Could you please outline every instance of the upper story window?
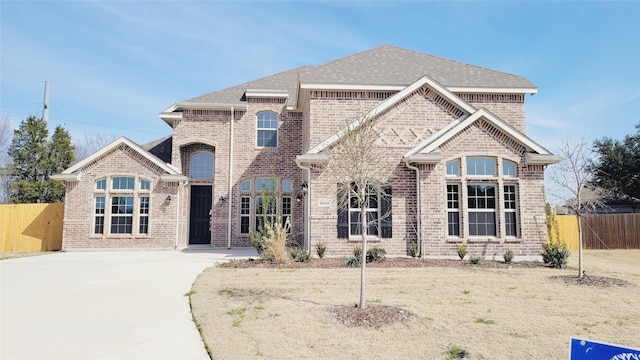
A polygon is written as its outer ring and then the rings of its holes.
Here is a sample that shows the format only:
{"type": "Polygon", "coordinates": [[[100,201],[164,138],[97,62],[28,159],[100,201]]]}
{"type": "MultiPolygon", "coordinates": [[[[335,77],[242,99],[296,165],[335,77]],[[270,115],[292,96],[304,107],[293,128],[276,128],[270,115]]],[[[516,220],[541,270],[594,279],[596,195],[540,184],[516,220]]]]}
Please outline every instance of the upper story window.
{"type": "Polygon", "coordinates": [[[496,176],[496,159],[488,157],[468,157],[467,160],[467,175],[482,176],[496,176]]]}
{"type": "Polygon", "coordinates": [[[278,115],[273,112],[265,111],[257,114],[257,132],[256,136],[257,140],[257,147],[277,147],[277,135],[278,115]]]}
{"type": "Polygon", "coordinates": [[[201,152],[196,152],[191,155],[190,168],[190,177],[194,179],[214,179],[214,157],[212,153],[204,151],[199,151],[201,152]]]}

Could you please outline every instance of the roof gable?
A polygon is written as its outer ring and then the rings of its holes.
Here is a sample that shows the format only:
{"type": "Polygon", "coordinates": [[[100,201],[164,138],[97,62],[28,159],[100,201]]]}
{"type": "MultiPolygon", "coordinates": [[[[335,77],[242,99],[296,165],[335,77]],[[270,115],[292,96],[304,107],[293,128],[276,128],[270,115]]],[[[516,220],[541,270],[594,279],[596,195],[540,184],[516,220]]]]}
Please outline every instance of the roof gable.
{"type": "Polygon", "coordinates": [[[182,176],[182,175],[178,169],[169,164],[164,162],[132,141],[125,137],[119,137],[88,157],[74,164],[65,170],[60,174],[51,176],[54,180],[80,180],[80,171],[86,166],[93,162],[97,161],[104,156],[122,145],[125,145],[137,152],[144,158],[157,166],[165,172],[169,177],[174,177],[176,181],[180,181],[182,176]]]}
{"type": "Polygon", "coordinates": [[[306,154],[317,154],[331,146],[338,141],[345,134],[349,131],[356,129],[364,123],[376,117],[392,107],[421,87],[427,86],[436,92],[445,99],[453,104],[467,114],[477,111],[476,109],[452,93],[433,79],[427,76],[423,76],[412,84],[376,106],[361,117],[343,128],[334,134],[310,149],[306,154]]]}
{"type": "Polygon", "coordinates": [[[560,161],[559,157],[555,156],[543,147],[524,134],[515,129],[492,113],[483,108],[468,116],[457,119],[422,143],[415,147],[404,155],[405,159],[419,159],[425,155],[436,154],[440,146],[461,132],[466,128],[478,120],[483,119],[520,144],[527,150],[526,158],[526,162],[530,164],[548,164],[560,161]]]}

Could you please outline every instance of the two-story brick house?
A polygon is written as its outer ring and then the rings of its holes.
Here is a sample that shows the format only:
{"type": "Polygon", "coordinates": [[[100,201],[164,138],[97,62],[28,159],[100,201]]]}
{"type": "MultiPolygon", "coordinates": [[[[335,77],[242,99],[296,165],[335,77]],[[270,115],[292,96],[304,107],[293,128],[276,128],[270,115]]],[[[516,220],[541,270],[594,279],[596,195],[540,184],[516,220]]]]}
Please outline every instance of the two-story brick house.
{"type": "Polygon", "coordinates": [[[369,239],[392,256],[407,256],[410,244],[417,243],[425,257],[455,257],[457,245],[466,244],[473,255],[499,258],[508,248],[520,259],[537,257],[545,240],[543,180],[545,167],[560,160],[525,134],[525,95],[537,93],[535,85],[522,77],[386,45],[321,65],[301,67],[174,104],[159,115],[172,129],[172,136],[142,147],[123,137],[54,177],[67,183],[63,245],[64,250],[94,248],[182,248],[192,244],[209,244],[215,247],[250,246],[249,233],[255,229],[262,216],[262,188],[272,186],[277,194],[277,216],[291,219],[291,238],[312,251],[316,243],[324,241],[329,255],[348,255],[360,240],[360,226],[355,212],[337,208],[336,187],[322,171],[330,147],[340,141],[339,135],[348,120],[375,121],[381,130],[378,143],[391,149],[388,161],[397,166],[388,183],[390,197],[381,197],[368,212],[392,214],[374,226],[369,239]]]}

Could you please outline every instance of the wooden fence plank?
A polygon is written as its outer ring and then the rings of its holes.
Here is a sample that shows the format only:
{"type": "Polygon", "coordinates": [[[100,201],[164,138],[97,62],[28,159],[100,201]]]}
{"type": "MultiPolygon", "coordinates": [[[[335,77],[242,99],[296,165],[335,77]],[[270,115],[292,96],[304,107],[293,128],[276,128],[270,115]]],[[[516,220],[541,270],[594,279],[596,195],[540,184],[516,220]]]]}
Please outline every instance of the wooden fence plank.
{"type": "MultiPolygon", "coordinates": [[[[640,213],[634,213],[630,214],[609,214],[587,215],[583,216],[583,243],[584,249],[640,249],[640,213]]],[[[578,250],[578,241],[577,220],[574,215],[556,215],[560,231],[560,236],[565,242],[570,250],[578,250]]]]}
{"type": "Polygon", "coordinates": [[[5,252],[21,252],[36,251],[59,250],[62,248],[62,240],[64,209],[64,204],[58,203],[54,204],[10,204],[0,205],[0,251],[5,252]]]}

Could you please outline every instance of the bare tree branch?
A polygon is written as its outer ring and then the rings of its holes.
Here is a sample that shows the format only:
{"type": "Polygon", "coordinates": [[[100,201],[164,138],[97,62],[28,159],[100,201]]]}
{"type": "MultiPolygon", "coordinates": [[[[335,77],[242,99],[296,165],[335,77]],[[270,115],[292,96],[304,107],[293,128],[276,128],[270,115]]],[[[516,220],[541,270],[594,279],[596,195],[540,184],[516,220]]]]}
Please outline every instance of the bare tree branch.
{"type": "Polygon", "coordinates": [[[347,124],[340,134],[340,139],[328,150],[329,160],[324,170],[331,182],[338,185],[337,192],[338,208],[345,209],[356,208],[360,209],[360,230],[362,242],[361,269],[360,309],[365,309],[366,305],[365,292],[365,273],[367,236],[371,225],[377,225],[390,215],[389,211],[383,214],[378,214],[378,218],[369,218],[367,211],[370,202],[375,197],[380,205],[383,197],[388,196],[385,190],[388,180],[397,165],[392,162],[390,149],[382,145],[380,137],[380,125],[370,118],[370,111],[364,115],[347,124]]]}

